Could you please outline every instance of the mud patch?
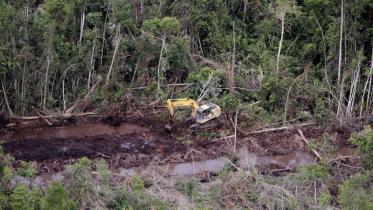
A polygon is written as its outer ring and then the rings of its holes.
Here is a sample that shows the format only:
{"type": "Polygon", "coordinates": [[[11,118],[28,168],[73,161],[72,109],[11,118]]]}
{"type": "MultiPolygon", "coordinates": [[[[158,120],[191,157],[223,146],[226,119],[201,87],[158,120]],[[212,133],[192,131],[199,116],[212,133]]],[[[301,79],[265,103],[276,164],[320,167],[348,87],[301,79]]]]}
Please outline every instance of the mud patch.
{"type": "Polygon", "coordinates": [[[0,130],[0,138],[4,141],[16,141],[32,139],[40,139],[38,140],[47,139],[75,139],[91,137],[102,135],[128,135],[138,133],[140,136],[143,133],[149,132],[146,128],[138,126],[131,124],[123,123],[119,126],[115,127],[111,126],[101,123],[88,123],[86,124],[75,125],[56,127],[43,127],[35,128],[15,129],[2,132],[0,130]]]}
{"type": "Polygon", "coordinates": [[[166,153],[183,150],[183,146],[174,141],[164,143],[168,140],[162,140],[154,136],[149,135],[145,133],[141,134],[135,132],[134,134],[122,135],[102,135],[90,137],[70,138],[31,139],[16,141],[12,141],[2,144],[5,152],[10,154],[18,160],[32,161],[59,160],[65,160],[83,157],[84,156],[90,158],[105,157],[109,158],[120,153],[129,154],[143,154],[150,155],[166,153]]]}

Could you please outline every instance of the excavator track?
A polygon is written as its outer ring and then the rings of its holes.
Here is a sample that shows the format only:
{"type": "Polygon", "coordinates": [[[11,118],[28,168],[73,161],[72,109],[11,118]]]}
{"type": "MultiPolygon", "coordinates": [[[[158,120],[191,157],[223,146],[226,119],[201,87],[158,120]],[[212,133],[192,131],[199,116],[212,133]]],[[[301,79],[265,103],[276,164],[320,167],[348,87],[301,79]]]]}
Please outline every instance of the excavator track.
{"type": "Polygon", "coordinates": [[[220,119],[215,119],[204,124],[195,123],[191,124],[189,128],[190,128],[191,133],[194,135],[198,133],[203,131],[207,131],[221,128],[224,124],[224,122],[223,120],[219,118],[220,119]]]}

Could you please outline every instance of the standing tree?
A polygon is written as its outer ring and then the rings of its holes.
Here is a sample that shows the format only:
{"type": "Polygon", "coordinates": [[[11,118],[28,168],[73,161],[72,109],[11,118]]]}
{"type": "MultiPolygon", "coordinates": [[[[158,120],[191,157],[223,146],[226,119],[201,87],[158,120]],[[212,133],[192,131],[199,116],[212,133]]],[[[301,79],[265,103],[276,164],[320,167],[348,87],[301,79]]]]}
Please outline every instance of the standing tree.
{"type": "Polygon", "coordinates": [[[146,31],[148,31],[153,34],[153,35],[156,39],[161,40],[161,47],[158,64],[157,71],[157,87],[159,91],[160,89],[160,80],[161,76],[160,72],[164,67],[163,55],[166,50],[167,40],[178,34],[180,30],[180,22],[174,17],[165,17],[161,20],[157,18],[146,20],[144,22],[144,27],[146,31]]]}
{"type": "Polygon", "coordinates": [[[275,10],[277,19],[278,17],[281,21],[281,36],[280,40],[277,54],[276,67],[276,73],[278,74],[280,70],[280,59],[283,41],[284,36],[285,24],[285,17],[287,13],[295,13],[297,12],[297,8],[294,1],[292,0],[276,0],[276,6],[275,10]]]}

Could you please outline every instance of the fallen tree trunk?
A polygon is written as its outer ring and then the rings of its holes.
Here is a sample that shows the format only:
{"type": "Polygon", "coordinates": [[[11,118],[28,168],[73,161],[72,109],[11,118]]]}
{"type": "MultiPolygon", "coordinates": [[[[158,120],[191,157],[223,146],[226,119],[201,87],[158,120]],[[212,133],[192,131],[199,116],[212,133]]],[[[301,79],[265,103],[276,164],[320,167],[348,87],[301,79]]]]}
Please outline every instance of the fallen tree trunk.
{"type": "Polygon", "coordinates": [[[40,119],[41,117],[45,119],[58,118],[66,118],[77,117],[93,115],[97,115],[97,113],[93,112],[86,112],[88,113],[72,114],[66,113],[62,114],[52,115],[48,115],[44,116],[40,115],[36,116],[20,117],[13,117],[9,119],[22,120],[33,120],[40,119]]]}
{"type": "Polygon", "coordinates": [[[275,128],[270,128],[257,131],[247,132],[249,133],[243,133],[246,135],[257,134],[269,132],[279,131],[283,130],[294,129],[298,127],[303,127],[313,125],[316,123],[310,122],[307,123],[297,124],[286,126],[279,127],[275,128]]]}
{"type": "MultiPolygon", "coordinates": [[[[300,129],[298,129],[298,133],[299,133],[303,141],[308,145],[310,144],[309,142],[305,137],[303,133],[300,129]]],[[[315,149],[311,149],[312,152],[316,155],[319,160],[323,160],[323,159],[319,153],[319,151],[318,153],[315,149]]]]}
{"type": "MultiPolygon", "coordinates": [[[[102,80],[102,77],[100,76],[98,76],[98,78],[96,82],[92,87],[90,91],[87,93],[83,99],[82,104],[86,103],[89,98],[90,98],[91,94],[95,91],[102,80]]],[[[70,114],[75,110],[78,105],[78,102],[79,98],[74,104],[74,105],[67,110],[66,110],[65,114],[70,114]]]]}

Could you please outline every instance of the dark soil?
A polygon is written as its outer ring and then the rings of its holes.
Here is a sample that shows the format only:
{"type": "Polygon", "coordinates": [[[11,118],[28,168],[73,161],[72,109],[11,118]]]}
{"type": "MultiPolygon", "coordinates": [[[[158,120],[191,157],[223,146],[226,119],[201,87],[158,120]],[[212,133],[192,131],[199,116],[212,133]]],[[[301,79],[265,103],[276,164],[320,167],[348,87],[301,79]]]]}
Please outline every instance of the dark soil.
{"type": "Polygon", "coordinates": [[[4,127],[9,123],[9,119],[2,113],[0,113],[0,128],[4,127]]]}
{"type": "MultiPolygon", "coordinates": [[[[186,136],[188,126],[178,126],[178,132],[169,134],[164,130],[164,126],[167,122],[160,121],[157,117],[147,116],[147,118],[127,118],[124,123],[122,118],[110,115],[102,120],[114,127],[97,122],[89,122],[85,123],[80,120],[76,123],[62,128],[33,128],[14,128],[0,132],[0,138],[6,141],[2,144],[5,152],[11,154],[17,160],[34,161],[45,168],[50,164],[54,170],[62,170],[64,165],[72,162],[81,157],[87,157],[92,159],[105,158],[112,167],[124,167],[145,166],[151,163],[159,163],[193,161],[205,160],[223,156],[230,157],[232,153],[233,138],[210,141],[191,136],[186,136]],[[181,139],[189,139],[187,144],[181,139]]],[[[242,138],[237,138],[237,149],[245,147],[251,152],[261,155],[284,155],[296,151],[310,151],[300,137],[297,129],[257,134],[242,138]]],[[[310,126],[300,128],[309,142],[314,138],[319,138],[326,132],[334,136],[335,143],[341,145],[349,144],[347,140],[352,132],[359,130],[362,126],[353,127],[348,125],[340,126],[335,125],[327,126],[310,126]]]]}
{"type": "Polygon", "coordinates": [[[119,126],[122,122],[123,120],[121,116],[109,115],[110,116],[106,116],[103,120],[104,123],[112,126],[119,126]]]}
{"type": "Polygon", "coordinates": [[[7,142],[3,144],[4,151],[13,155],[17,159],[22,160],[33,161],[56,160],[65,160],[82,157],[84,156],[89,158],[106,157],[113,156],[120,153],[153,155],[156,153],[164,153],[177,152],[184,149],[183,145],[174,141],[170,141],[164,142],[157,140],[152,137],[144,135],[132,134],[133,135],[111,136],[106,135],[82,138],[56,139],[30,139],[18,141],[7,142]]]}

